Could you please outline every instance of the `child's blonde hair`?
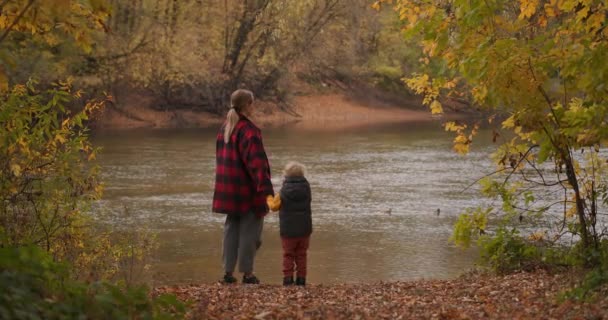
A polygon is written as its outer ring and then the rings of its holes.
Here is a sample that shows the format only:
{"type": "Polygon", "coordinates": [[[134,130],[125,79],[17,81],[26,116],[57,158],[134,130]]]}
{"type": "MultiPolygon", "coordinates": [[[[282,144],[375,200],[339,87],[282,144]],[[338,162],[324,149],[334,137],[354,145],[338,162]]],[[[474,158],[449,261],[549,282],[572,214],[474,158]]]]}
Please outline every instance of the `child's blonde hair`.
{"type": "Polygon", "coordinates": [[[306,167],[302,164],[298,162],[293,161],[289,162],[288,162],[283,171],[285,177],[302,177],[305,175],[306,167]]]}

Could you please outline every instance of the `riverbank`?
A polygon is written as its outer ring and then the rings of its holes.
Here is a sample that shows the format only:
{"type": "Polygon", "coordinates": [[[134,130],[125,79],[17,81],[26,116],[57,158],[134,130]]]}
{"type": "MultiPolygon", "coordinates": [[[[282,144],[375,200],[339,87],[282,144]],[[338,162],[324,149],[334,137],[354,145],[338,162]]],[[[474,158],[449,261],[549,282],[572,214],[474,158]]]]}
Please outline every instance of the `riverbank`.
{"type": "Polygon", "coordinates": [[[600,319],[608,317],[608,297],[605,293],[593,302],[577,302],[559,299],[561,294],[576,283],[578,275],[570,273],[553,273],[541,271],[525,272],[501,276],[482,274],[468,274],[453,280],[426,280],[403,282],[328,285],[312,284],[305,288],[293,287],[286,288],[278,285],[262,285],[258,286],[209,284],[156,288],[156,294],[170,292],[176,294],[181,300],[193,302],[193,318],[198,319],[600,319]]]}
{"type": "MultiPolygon", "coordinates": [[[[428,110],[416,101],[405,102],[401,103],[384,101],[375,98],[359,99],[347,96],[341,93],[327,93],[294,97],[292,105],[281,109],[275,104],[263,101],[256,101],[255,122],[262,127],[292,126],[307,129],[336,129],[373,124],[433,121],[433,118],[428,110]]],[[[96,118],[94,126],[96,130],[108,130],[138,128],[199,128],[214,127],[222,123],[224,118],[213,113],[182,109],[164,111],[152,108],[144,96],[132,101],[122,102],[129,108],[110,105],[96,118]]],[[[446,114],[452,118],[462,116],[456,113],[446,114]]]]}

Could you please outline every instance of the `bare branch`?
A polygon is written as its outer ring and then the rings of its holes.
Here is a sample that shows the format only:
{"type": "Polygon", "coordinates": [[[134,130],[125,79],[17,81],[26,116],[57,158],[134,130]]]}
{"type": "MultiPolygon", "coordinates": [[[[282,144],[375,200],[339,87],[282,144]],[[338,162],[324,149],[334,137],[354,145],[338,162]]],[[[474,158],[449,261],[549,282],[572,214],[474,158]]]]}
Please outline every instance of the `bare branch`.
{"type": "Polygon", "coordinates": [[[464,192],[477,183],[481,180],[485,178],[493,175],[507,170],[507,168],[503,168],[490,173],[485,175],[477,179],[468,185],[463,189],[458,192],[462,193],[464,192]]]}
{"type": "Polygon", "coordinates": [[[543,206],[538,209],[523,208],[516,205],[512,205],[513,208],[519,210],[527,212],[537,213],[541,213],[545,212],[551,208],[552,207],[559,204],[566,203],[576,203],[572,201],[557,201],[550,204],[543,206]]]}
{"type": "Polygon", "coordinates": [[[567,180],[560,180],[555,182],[547,183],[543,178],[543,181],[541,182],[533,180],[529,178],[524,174],[526,173],[522,171],[521,174],[523,180],[527,182],[533,183],[540,186],[550,187],[553,186],[561,185],[564,183],[562,182],[567,182],[567,180]]]}

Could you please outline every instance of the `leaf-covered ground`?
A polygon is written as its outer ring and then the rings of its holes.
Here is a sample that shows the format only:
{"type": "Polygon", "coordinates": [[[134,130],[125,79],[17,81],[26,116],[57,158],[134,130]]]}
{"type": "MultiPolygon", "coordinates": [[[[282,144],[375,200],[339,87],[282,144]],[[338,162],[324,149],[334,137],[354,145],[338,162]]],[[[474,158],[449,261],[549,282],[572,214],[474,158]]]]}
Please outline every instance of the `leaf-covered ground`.
{"type": "Polygon", "coordinates": [[[192,317],[196,319],[410,319],[414,318],[439,319],[608,319],[608,298],[605,294],[592,302],[577,302],[559,299],[561,292],[573,284],[573,276],[564,273],[554,274],[543,271],[538,271],[531,273],[519,273],[503,276],[469,275],[453,280],[429,280],[402,282],[327,285],[313,284],[304,288],[273,285],[232,285],[210,284],[156,288],[156,293],[172,292],[181,299],[191,301],[193,309],[192,317]]]}

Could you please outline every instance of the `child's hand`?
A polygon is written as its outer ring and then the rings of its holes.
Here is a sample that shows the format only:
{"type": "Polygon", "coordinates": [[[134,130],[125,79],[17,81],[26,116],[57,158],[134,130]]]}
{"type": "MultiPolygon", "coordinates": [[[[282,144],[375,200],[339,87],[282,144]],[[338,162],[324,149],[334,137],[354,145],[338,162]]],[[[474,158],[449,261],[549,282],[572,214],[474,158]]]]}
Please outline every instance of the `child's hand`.
{"type": "Polygon", "coordinates": [[[278,194],[273,197],[272,195],[267,196],[267,200],[266,198],[267,204],[268,206],[271,211],[277,211],[280,209],[281,203],[280,195],[278,194]]]}

